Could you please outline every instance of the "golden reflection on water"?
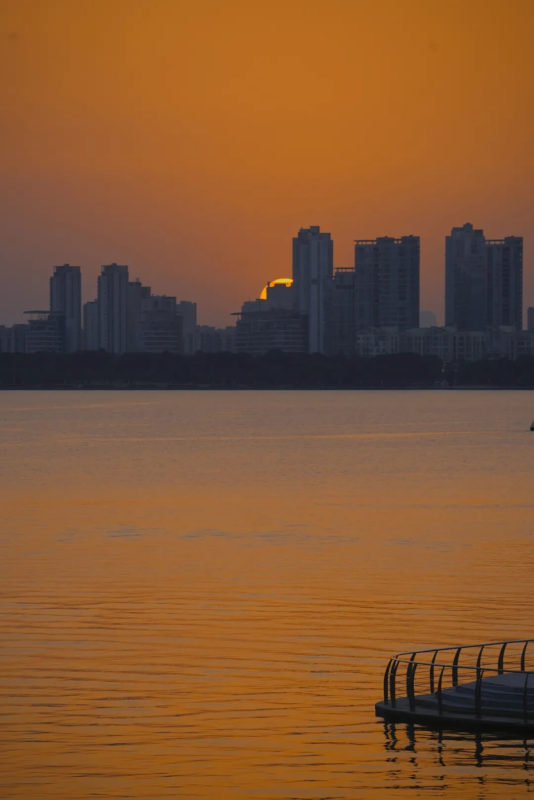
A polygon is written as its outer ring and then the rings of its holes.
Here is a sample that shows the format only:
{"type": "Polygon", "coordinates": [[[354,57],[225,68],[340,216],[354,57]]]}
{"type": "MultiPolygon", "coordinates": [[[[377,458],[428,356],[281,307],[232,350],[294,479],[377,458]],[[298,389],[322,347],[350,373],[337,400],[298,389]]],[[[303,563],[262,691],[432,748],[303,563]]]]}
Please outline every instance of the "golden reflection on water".
{"type": "Polygon", "coordinates": [[[80,393],[5,393],[0,396],[4,457],[2,465],[0,719],[0,797],[7,798],[299,798],[415,797],[430,794],[470,798],[522,797],[530,791],[530,743],[385,725],[373,716],[387,655],[403,649],[530,636],[534,530],[532,480],[531,394],[510,392],[80,393]]]}

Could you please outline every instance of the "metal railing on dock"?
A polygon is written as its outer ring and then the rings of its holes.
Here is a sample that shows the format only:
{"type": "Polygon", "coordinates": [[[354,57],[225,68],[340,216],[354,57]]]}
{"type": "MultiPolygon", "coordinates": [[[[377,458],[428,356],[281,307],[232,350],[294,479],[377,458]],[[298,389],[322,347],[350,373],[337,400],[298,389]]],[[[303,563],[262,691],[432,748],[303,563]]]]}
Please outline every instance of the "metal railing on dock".
{"type": "Polygon", "coordinates": [[[401,701],[412,713],[425,702],[432,703],[433,713],[440,717],[444,712],[459,711],[453,705],[461,700],[461,710],[477,717],[489,713],[494,717],[515,716],[525,725],[534,724],[534,639],[521,639],[428,649],[401,653],[389,659],[384,676],[384,704],[394,710],[401,701]],[[499,676],[510,676],[499,680],[498,684],[487,680],[499,676]]]}

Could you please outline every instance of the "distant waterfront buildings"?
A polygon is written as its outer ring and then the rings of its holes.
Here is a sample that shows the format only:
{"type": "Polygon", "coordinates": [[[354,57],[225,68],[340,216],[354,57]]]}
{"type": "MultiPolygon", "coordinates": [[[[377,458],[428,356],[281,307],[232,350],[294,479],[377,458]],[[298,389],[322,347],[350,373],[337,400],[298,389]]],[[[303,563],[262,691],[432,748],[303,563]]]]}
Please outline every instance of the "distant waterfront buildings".
{"type": "Polygon", "coordinates": [[[482,229],[475,229],[469,222],[460,227],[453,228],[450,235],[446,237],[446,275],[445,326],[453,326],[460,330],[482,331],[507,325],[517,331],[522,329],[522,279],[523,245],[522,237],[510,236],[497,240],[486,240],[482,229]]]}
{"type": "Polygon", "coordinates": [[[447,236],[447,325],[442,328],[437,327],[432,312],[419,312],[420,240],[418,236],[382,237],[370,240],[356,240],[354,267],[337,268],[332,275],[332,244],[330,234],[321,232],[318,226],[301,229],[293,242],[293,286],[285,289],[292,300],[293,316],[269,299],[275,280],[267,285],[258,299],[243,304],[236,327],[237,351],[256,354],[275,349],[284,351],[367,356],[403,352],[435,355],[445,360],[472,360],[478,358],[534,354],[534,335],[521,330],[522,274],[522,237],[486,240],[482,232],[468,223],[447,236]]]}
{"type": "Polygon", "coordinates": [[[292,277],[269,280],[257,299],[243,303],[236,324],[222,329],[198,324],[196,303],[176,300],[174,296],[156,295],[138,279],[130,281],[128,265],[104,264],[97,280],[97,298],[85,303],[81,325],[81,268],[67,264],[56,266],[50,280],[50,309],[27,312],[28,323],[0,327],[0,352],[75,352],[80,349],[113,353],[170,353],[191,355],[196,352],[234,351],[258,355],[273,350],[296,354],[368,356],[406,352],[437,356],[445,361],[534,355],[534,308],[528,309],[528,330],[522,330],[523,238],[509,235],[501,239],[486,239],[482,230],[467,223],[446,236],[446,327],[436,327],[434,314],[419,311],[420,239],[415,235],[354,240],[354,266],[333,269],[333,237],[316,226],[301,228],[292,243],[292,277]]]}
{"type": "Polygon", "coordinates": [[[419,237],[411,235],[399,238],[381,237],[371,240],[356,240],[354,250],[354,268],[340,268],[335,271],[332,288],[331,329],[329,340],[329,353],[357,354],[363,342],[361,334],[367,331],[381,330],[400,331],[419,326],[419,292],[420,244],[419,237]]]}
{"type": "MultiPolygon", "coordinates": [[[[139,280],[130,281],[128,266],[113,263],[103,266],[97,281],[97,297],[83,305],[83,327],[81,323],[81,269],[67,264],[56,267],[50,279],[50,309],[26,312],[29,322],[8,327],[0,325],[0,352],[51,352],[104,351],[115,354],[144,352],[151,353],[165,352],[193,354],[202,344],[196,317],[196,303],[187,301],[177,302],[175,297],[152,294],[150,287],[142,285],[139,280]]],[[[226,332],[220,339],[220,350],[232,340],[226,332]]]]}

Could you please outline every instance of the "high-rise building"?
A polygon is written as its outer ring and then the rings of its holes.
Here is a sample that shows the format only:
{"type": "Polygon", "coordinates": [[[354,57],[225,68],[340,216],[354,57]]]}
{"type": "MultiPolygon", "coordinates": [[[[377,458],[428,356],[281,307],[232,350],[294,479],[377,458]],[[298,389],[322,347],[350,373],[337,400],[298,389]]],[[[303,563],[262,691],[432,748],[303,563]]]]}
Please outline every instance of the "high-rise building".
{"type": "Polygon", "coordinates": [[[355,266],[354,264],[357,297],[356,318],[356,325],[361,330],[373,328],[392,327],[401,330],[419,327],[419,282],[420,260],[420,240],[418,236],[409,235],[400,238],[382,237],[372,240],[355,240],[355,266]]]}
{"type": "Polygon", "coordinates": [[[523,245],[522,237],[508,236],[503,239],[497,240],[486,240],[487,286],[487,326],[494,328],[501,326],[507,326],[518,330],[522,330],[522,279],[523,245]]]}
{"type": "Polygon", "coordinates": [[[446,277],[445,324],[461,330],[480,331],[501,326],[508,326],[520,330],[522,326],[522,237],[509,236],[499,240],[486,240],[482,229],[475,229],[469,222],[460,227],[453,228],[450,235],[446,237],[446,277]]]}
{"type": "Polygon", "coordinates": [[[75,352],[81,350],[81,279],[80,266],[63,265],[55,267],[54,272],[50,279],[50,312],[63,317],[63,349],[67,352],[75,352]]]}
{"type": "Polygon", "coordinates": [[[357,296],[356,274],[353,268],[338,268],[334,273],[332,296],[331,334],[329,352],[333,355],[341,354],[348,355],[354,355],[356,342],[357,318],[356,320],[357,296]]]}
{"type": "Polygon", "coordinates": [[[292,268],[294,307],[296,312],[307,317],[307,348],[310,353],[326,353],[328,346],[328,334],[331,298],[333,266],[333,242],[329,233],[320,232],[320,226],[312,226],[307,229],[300,229],[297,237],[293,238],[293,253],[292,268]]]}
{"type": "Polygon", "coordinates": [[[114,263],[103,266],[101,274],[98,278],[98,288],[99,346],[106,351],[118,354],[126,352],[127,346],[128,266],[114,263]]]}
{"type": "Polygon", "coordinates": [[[454,227],[446,238],[445,253],[446,262],[445,311],[445,325],[455,327],[461,330],[483,330],[486,326],[486,244],[482,229],[475,229],[469,222],[460,227],[454,227]]]}

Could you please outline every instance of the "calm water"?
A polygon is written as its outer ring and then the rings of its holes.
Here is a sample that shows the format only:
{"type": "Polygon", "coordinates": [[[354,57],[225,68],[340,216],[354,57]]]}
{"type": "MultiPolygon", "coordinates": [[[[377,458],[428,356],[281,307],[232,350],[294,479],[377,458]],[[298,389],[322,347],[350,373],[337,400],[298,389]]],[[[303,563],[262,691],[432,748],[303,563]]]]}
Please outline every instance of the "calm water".
{"type": "Polygon", "coordinates": [[[450,798],[520,798],[534,791],[534,743],[386,727],[373,716],[387,655],[398,650],[534,635],[532,595],[534,556],[534,435],[527,430],[534,415],[534,393],[525,392],[0,392],[1,467],[0,586],[2,605],[0,620],[0,797],[65,800],[97,798],[306,800],[436,796],[450,798]]]}

